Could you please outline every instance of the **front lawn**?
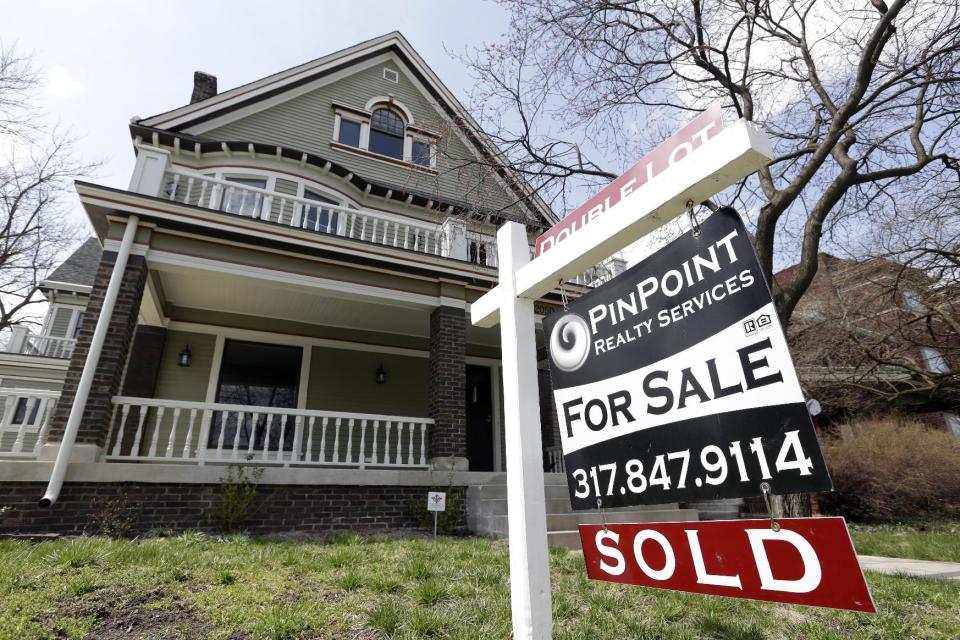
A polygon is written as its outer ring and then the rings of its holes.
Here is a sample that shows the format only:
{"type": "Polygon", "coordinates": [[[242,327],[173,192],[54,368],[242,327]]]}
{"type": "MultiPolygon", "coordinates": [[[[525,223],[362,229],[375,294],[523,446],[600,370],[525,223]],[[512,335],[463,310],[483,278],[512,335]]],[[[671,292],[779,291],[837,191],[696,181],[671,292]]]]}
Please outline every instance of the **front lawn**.
{"type": "MultiPolygon", "coordinates": [[[[363,539],[347,535],[328,542],[264,542],[239,537],[217,540],[197,534],[119,542],[97,537],[37,543],[0,541],[0,638],[23,640],[35,638],[350,638],[428,638],[503,639],[511,637],[507,546],[485,539],[363,539]]],[[[580,556],[556,549],[552,553],[555,635],[557,639],[618,638],[713,639],[810,638],[960,638],[960,584],[869,574],[868,579],[881,614],[875,616],[665,592],[587,581],[580,556]]]]}
{"type": "Polygon", "coordinates": [[[863,524],[847,523],[858,553],[868,555],[956,562],[960,563],[960,521],[939,521],[923,522],[919,521],[912,523],[890,524],[863,524]]]}

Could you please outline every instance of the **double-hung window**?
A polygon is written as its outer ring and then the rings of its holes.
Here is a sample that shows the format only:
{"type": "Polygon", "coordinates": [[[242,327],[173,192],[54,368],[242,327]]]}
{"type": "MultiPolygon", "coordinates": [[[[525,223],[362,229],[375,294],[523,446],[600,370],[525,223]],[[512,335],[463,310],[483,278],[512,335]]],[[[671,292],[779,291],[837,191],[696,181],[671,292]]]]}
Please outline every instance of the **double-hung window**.
{"type": "Polygon", "coordinates": [[[264,198],[262,194],[243,187],[253,187],[259,189],[266,189],[267,179],[255,178],[225,177],[226,181],[236,184],[238,186],[224,186],[220,210],[245,216],[258,217],[262,212],[264,205],[264,198]]]}

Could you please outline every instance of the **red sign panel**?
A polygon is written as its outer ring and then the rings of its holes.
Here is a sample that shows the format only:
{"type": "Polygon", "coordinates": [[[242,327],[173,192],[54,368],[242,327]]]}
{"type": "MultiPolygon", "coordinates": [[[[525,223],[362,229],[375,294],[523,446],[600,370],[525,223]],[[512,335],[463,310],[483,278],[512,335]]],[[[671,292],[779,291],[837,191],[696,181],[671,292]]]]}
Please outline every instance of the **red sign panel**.
{"type": "Polygon", "coordinates": [[[556,225],[537,238],[535,252],[537,256],[550,249],[581,229],[587,224],[604,213],[642,185],[691,153],[708,140],[716,136],[723,126],[720,107],[715,105],[704,112],[650,152],[629,169],[582,205],[566,216],[556,225]]]}
{"type": "Polygon", "coordinates": [[[585,525],[579,527],[588,576],[593,579],[679,591],[875,613],[876,609],[861,570],[843,518],[790,518],[778,520],[781,530],[774,533],[769,519],[692,522],[630,524],[585,525]]]}

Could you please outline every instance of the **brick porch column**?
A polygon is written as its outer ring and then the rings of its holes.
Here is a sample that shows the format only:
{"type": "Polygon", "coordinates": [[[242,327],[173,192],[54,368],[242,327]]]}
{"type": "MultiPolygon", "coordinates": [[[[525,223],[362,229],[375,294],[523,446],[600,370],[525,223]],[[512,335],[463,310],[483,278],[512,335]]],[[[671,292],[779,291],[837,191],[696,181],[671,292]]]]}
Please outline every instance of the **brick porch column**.
{"type": "MultiPolygon", "coordinates": [[[[105,448],[112,408],[111,398],[118,394],[124,367],[132,341],[145,284],[147,270],[144,256],[131,255],[126,266],[112,318],[75,443],[90,445],[101,450],[105,448]]],[[[61,396],[52,419],[48,444],[58,449],[68,419],[110,278],[117,254],[111,251],[103,254],[90,295],[90,299],[66,376],[61,396]]],[[[131,362],[130,367],[135,368],[139,363],[131,362]]]]}
{"type": "Polygon", "coordinates": [[[434,468],[467,470],[466,445],[466,405],[465,390],[466,376],[465,353],[466,314],[464,309],[447,306],[440,306],[432,312],[430,318],[429,359],[429,414],[435,421],[429,432],[428,453],[434,468]]]}

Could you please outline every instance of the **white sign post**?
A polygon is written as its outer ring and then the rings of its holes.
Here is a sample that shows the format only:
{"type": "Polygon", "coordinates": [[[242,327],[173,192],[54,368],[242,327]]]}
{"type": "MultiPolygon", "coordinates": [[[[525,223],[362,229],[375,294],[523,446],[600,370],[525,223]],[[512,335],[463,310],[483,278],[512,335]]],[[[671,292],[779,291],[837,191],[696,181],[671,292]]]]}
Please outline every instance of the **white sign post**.
{"type": "Polygon", "coordinates": [[[603,215],[531,262],[525,227],[510,221],[498,230],[499,284],[470,306],[472,324],[489,328],[500,322],[503,371],[507,477],[508,519],[513,636],[514,640],[547,640],[552,638],[551,600],[537,382],[535,327],[533,301],[566,280],[583,271],[685,212],[687,201],[701,202],[765,165],[774,155],[764,134],[742,119],[726,128],[680,161],[621,199],[603,215]]]}

